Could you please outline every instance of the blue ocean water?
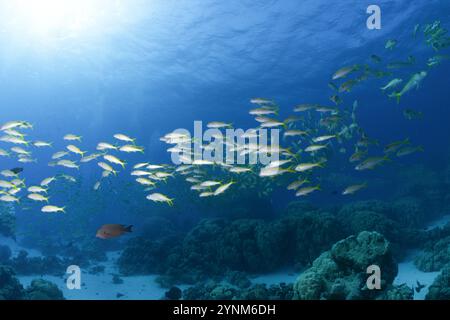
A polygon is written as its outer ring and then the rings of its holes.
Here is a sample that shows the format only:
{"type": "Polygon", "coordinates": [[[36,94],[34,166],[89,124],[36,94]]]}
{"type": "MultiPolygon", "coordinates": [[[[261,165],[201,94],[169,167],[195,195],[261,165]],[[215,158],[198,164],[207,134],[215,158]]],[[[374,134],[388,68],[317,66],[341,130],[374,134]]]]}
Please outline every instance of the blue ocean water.
{"type": "MultiPolygon", "coordinates": [[[[53,141],[53,149],[33,149],[34,163],[20,164],[12,157],[0,159],[2,170],[20,166],[25,169],[20,177],[31,183],[38,183],[44,178],[60,173],[70,174],[77,178],[77,184],[58,184],[51,194],[51,203],[67,206],[67,217],[43,216],[37,204],[15,205],[18,238],[55,236],[63,242],[93,236],[101,224],[116,223],[134,226],[134,235],[140,235],[150,218],[161,215],[187,233],[202,217],[226,217],[224,207],[229,211],[229,218],[247,218],[234,212],[236,203],[209,201],[199,206],[191,190],[177,178],[161,184],[158,190],[176,199],[174,208],[148,201],[126,169],[95,192],[92,187],[102,172],[94,162],[73,171],[48,166],[50,154],[64,149],[67,144],[61,137],[70,133],[82,135],[81,149],[93,152],[99,141],[113,142],[113,134],[123,133],[135,138],[137,144],[145,148],[145,155],[135,154],[123,156],[128,166],[145,161],[157,164],[171,162],[166,145],[159,138],[178,128],[193,130],[194,121],[232,123],[235,128],[254,128],[257,124],[249,113],[252,98],[262,97],[276,101],[280,109],[279,118],[287,118],[295,105],[307,103],[334,106],[329,97],[335,93],[328,85],[334,72],[344,66],[368,64],[381,70],[389,62],[404,61],[414,55],[415,65],[393,70],[395,76],[369,79],[354,87],[345,97],[343,105],[351,106],[357,99],[357,123],[369,137],[378,140],[381,148],[391,142],[409,138],[414,146],[422,146],[424,151],[400,158],[394,157],[391,162],[376,170],[357,172],[347,158],[353,153],[355,141],[337,147],[329,154],[327,166],[315,178],[322,190],[306,198],[314,205],[335,207],[359,200],[392,201],[401,191],[408,176],[399,177],[403,171],[420,181],[422,167],[443,176],[450,158],[448,139],[450,135],[448,77],[450,73],[450,62],[444,60],[439,66],[427,67],[428,59],[437,54],[448,54],[448,48],[437,53],[425,43],[422,27],[439,19],[444,28],[450,28],[450,2],[442,0],[422,1],[375,1],[273,0],[251,1],[184,0],[79,1],[81,7],[60,7],[51,1],[43,1],[44,9],[31,11],[13,1],[0,1],[0,123],[15,120],[29,121],[35,127],[25,133],[33,140],[53,141]],[[428,73],[420,88],[404,94],[399,105],[379,89],[394,77],[404,78],[403,86],[413,74],[423,70],[428,73]],[[368,30],[366,8],[375,2],[382,8],[382,26],[380,30],[368,30]],[[367,182],[368,188],[350,198],[341,197],[342,190],[349,184],[367,182]],[[423,113],[423,120],[406,120],[403,113],[407,107],[423,113]],[[395,50],[384,49],[388,39],[398,40],[395,50]],[[380,68],[370,60],[371,54],[382,58],[380,68]],[[421,28],[414,39],[413,30],[418,23],[421,28]],[[345,153],[338,150],[345,146],[345,153]]],[[[242,204],[253,218],[277,218],[288,204],[299,199],[280,185],[268,196],[242,204]]],[[[126,241],[122,238],[107,249],[124,249],[126,241]]],[[[421,190],[413,196],[422,197],[421,190]]]]}

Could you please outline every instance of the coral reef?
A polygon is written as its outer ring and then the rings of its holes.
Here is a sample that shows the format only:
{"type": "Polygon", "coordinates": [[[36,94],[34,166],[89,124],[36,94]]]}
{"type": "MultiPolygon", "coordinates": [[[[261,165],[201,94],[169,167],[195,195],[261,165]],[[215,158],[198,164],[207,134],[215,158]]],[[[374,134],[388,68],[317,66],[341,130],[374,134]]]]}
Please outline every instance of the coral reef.
{"type": "Polygon", "coordinates": [[[165,298],[169,300],[180,300],[182,296],[182,291],[180,288],[176,287],[172,287],[171,289],[165,292],[165,298]]]}
{"type": "Polygon", "coordinates": [[[22,249],[15,258],[10,259],[8,263],[18,274],[23,275],[42,275],[46,274],[59,276],[64,274],[67,266],[71,264],[66,263],[61,259],[55,256],[33,257],[28,257],[28,253],[22,249]]]}
{"type": "Polygon", "coordinates": [[[14,270],[10,267],[0,265],[0,300],[20,300],[25,298],[25,294],[24,290],[22,286],[15,276],[14,270]]]}
{"type": "Polygon", "coordinates": [[[226,280],[231,284],[241,289],[245,289],[251,286],[251,282],[248,278],[246,274],[244,272],[234,271],[230,271],[226,276],[226,280]]]}
{"type": "Polygon", "coordinates": [[[434,282],[429,288],[429,290],[425,298],[427,300],[450,300],[450,265],[447,265],[442,271],[440,275],[436,278],[434,282]]]}
{"type": "Polygon", "coordinates": [[[162,273],[167,264],[167,260],[170,259],[170,253],[180,240],[175,236],[168,236],[157,240],[148,239],[145,237],[137,237],[129,240],[126,247],[122,252],[118,260],[118,264],[120,273],[127,275],[162,273]]]}
{"type": "Polygon", "coordinates": [[[419,254],[416,258],[414,262],[418,269],[422,271],[427,272],[440,271],[445,265],[450,264],[450,236],[445,237],[436,241],[431,240],[426,243],[423,248],[424,251],[419,254]]]}
{"type": "Polygon", "coordinates": [[[378,300],[413,300],[414,294],[414,289],[409,287],[405,284],[400,284],[402,285],[394,286],[392,285],[387,288],[384,293],[377,297],[378,300]]]}
{"type": "Polygon", "coordinates": [[[304,300],[335,299],[364,299],[375,298],[381,294],[391,285],[398,271],[397,265],[393,259],[389,243],[382,235],[376,232],[371,232],[363,231],[357,236],[351,236],[334,244],[330,251],[326,251],[315,260],[311,268],[302,273],[294,286],[294,298],[304,300]],[[383,290],[367,290],[366,283],[368,276],[367,267],[371,265],[378,265],[382,271],[381,286],[383,290]]]}
{"type": "Polygon", "coordinates": [[[56,285],[51,282],[41,279],[36,279],[32,281],[30,286],[26,288],[26,298],[29,300],[65,300],[62,292],[56,285]]]}
{"type": "Polygon", "coordinates": [[[238,289],[229,284],[209,281],[207,282],[201,283],[184,290],[183,297],[186,300],[270,300],[291,300],[293,296],[293,285],[282,283],[275,285],[268,286],[265,284],[255,284],[245,289],[238,289]]]}
{"type": "MultiPolygon", "coordinates": [[[[344,236],[338,220],[330,213],[317,211],[307,212],[298,212],[300,206],[294,211],[291,206],[290,213],[274,221],[270,221],[247,219],[240,219],[232,221],[223,219],[204,219],[182,239],[178,237],[169,237],[154,241],[150,241],[142,237],[130,240],[118,261],[121,273],[128,274],[162,273],[158,280],[161,285],[168,287],[178,283],[196,283],[212,277],[225,277],[228,271],[236,271],[248,273],[261,273],[270,272],[287,265],[307,266],[324,250],[344,236]]],[[[236,280],[237,285],[241,287],[248,286],[248,281],[236,280]]]]}

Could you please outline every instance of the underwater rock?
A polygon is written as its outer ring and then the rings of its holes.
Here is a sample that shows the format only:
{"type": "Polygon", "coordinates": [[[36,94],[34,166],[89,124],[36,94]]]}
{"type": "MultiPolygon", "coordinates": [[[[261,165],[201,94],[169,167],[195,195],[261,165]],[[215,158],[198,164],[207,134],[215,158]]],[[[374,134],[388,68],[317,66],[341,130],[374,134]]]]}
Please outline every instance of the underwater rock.
{"type": "MultiPolygon", "coordinates": [[[[178,237],[170,237],[152,241],[141,237],[130,240],[118,261],[121,274],[127,275],[157,273],[162,274],[156,281],[166,288],[179,283],[193,284],[213,278],[222,278],[227,276],[227,272],[233,271],[247,273],[265,273],[274,271],[285,266],[297,265],[303,267],[310,264],[321,253],[338,240],[346,236],[342,231],[342,227],[336,217],[330,213],[317,211],[299,212],[295,210],[304,210],[305,204],[295,206],[291,206],[289,214],[273,221],[242,219],[232,221],[223,219],[205,219],[201,221],[182,239],[178,237]]],[[[245,287],[250,285],[248,280],[242,278],[231,281],[239,287],[245,287]]]]}
{"type": "Polygon", "coordinates": [[[442,270],[441,274],[437,277],[433,283],[429,288],[428,292],[425,298],[427,300],[450,300],[450,264],[442,270]]]}
{"type": "Polygon", "coordinates": [[[153,240],[142,237],[137,237],[129,240],[125,248],[122,252],[118,260],[118,265],[120,273],[124,275],[138,275],[160,273],[164,272],[168,263],[167,260],[170,259],[174,247],[178,244],[179,240],[176,236],[168,236],[157,240],[153,240]]]}
{"type": "Polygon", "coordinates": [[[0,264],[4,264],[8,261],[12,254],[10,248],[6,245],[0,245],[0,264]]]}
{"type": "Polygon", "coordinates": [[[210,293],[210,298],[213,300],[231,300],[236,294],[237,290],[227,285],[217,285],[210,293]]]}
{"type": "MultiPolygon", "coordinates": [[[[284,247],[278,247],[274,250],[284,250],[287,256],[286,265],[294,265],[301,268],[310,265],[320,254],[326,250],[337,241],[349,235],[343,231],[344,228],[341,222],[331,213],[317,211],[313,212],[293,213],[281,218],[280,223],[284,231],[284,247]]],[[[277,222],[273,225],[277,226],[277,222]]]]}
{"type": "Polygon", "coordinates": [[[99,274],[104,273],[105,269],[105,266],[101,265],[96,265],[98,266],[94,266],[90,269],[90,273],[96,275],[94,274],[99,274]]]}
{"type": "Polygon", "coordinates": [[[113,275],[112,279],[112,283],[115,284],[123,284],[123,282],[124,282],[122,278],[119,277],[121,276],[114,274],[116,275],[113,275]]]}
{"type": "Polygon", "coordinates": [[[445,265],[450,264],[450,236],[443,238],[436,241],[430,241],[425,244],[421,253],[415,258],[414,263],[419,270],[426,272],[433,272],[442,270],[445,265]]]}
{"type": "Polygon", "coordinates": [[[223,283],[211,281],[208,281],[203,283],[197,284],[184,290],[183,297],[186,300],[292,300],[293,294],[293,284],[288,284],[282,283],[278,284],[274,284],[269,287],[265,284],[255,284],[245,289],[238,290],[229,285],[223,283]]]}
{"type": "Polygon", "coordinates": [[[293,289],[293,284],[279,283],[281,284],[273,284],[267,288],[267,284],[256,284],[245,290],[239,292],[235,299],[240,300],[292,300],[294,292],[293,289]]]}
{"type": "Polygon", "coordinates": [[[403,284],[396,286],[392,285],[381,295],[376,299],[380,300],[413,300],[414,296],[414,292],[413,288],[410,287],[405,284],[403,284]]]}
{"type": "Polygon", "coordinates": [[[365,231],[356,236],[351,236],[338,242],[332,247],[330,251],[325,252],[318,258],[314,261],[312,267],[301,274],[294,286],[294,299],[308,300],[331,299],[363,299],[374,298],[384,292],[377,290],[367,290],[366,283],[368,276],[366,272],[368,266],[372,265],[376,265],[380,267],[382,271],[381,287],[385,288],[391,285],[398,271],[397,264],[393,261],[389,242],[380,234],[376,232],[369,232],[365,231]]]}
{"type": "Polygon", "coordinates": [[[419,211],[408,209],[403,212],[401,209],[402,200],[395,205],[381,201],[362,201],[351,203],[342,207],[337,216],[342,223],[346,234],[357,234],[363,231],[374,231],[382,234],[391,242],[393,253],[400,259],[407,249],[420,245],[427,236],[425,231],[410,227],[412,223],[407,221],[413,220],[412,216],[419,211]],[[397,218],[403,214],[408,215],[408,211],[412,218],[404,219],[397,218]]]}
{"type": "Polygon", "coordinates": [[[36,279],[32,281],[30,286],[26,288],[26,294],[28,300],[65,300],[62,291],[54,284],[52,282],[41,279],[36,279]]]}
{"type": "Polygon", "coordinates": [[[17,274],[24,275],[41,275],[46,274],[51,275],[55,275],[59,276],[64,274],[66,270],[68,264],[64,263],[64,261],[59,258],[55,256],[43,257],[28,257],[28,253],[22,249],[15,258],[10,259],[9,265],[14,268],[17,274]]]}
{"type": "Polygon", "coordinates": [[[180,288],[176,287],[172,287],[171,289],[165,292],[165,298],[169,300],[180,300],[182,296],[182,291],[180,288]]]}
{"type": "Polygon", "coordinates": [[[5,266],[0,265],[0,300],[20,300],[25,298],[25,292],[23,287],[15,276],[15,272],[11,267],[5,266]]]}

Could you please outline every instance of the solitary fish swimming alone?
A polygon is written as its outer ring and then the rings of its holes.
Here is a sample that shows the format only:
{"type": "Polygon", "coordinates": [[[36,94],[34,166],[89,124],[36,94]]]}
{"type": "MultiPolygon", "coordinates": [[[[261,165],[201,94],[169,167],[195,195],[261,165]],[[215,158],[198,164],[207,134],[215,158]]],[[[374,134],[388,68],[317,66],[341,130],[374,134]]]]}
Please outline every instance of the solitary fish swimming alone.
{"type": "Polygon", "coordinates": [[[127,226],[119,224],[105,224],[97,231],[96,236],[97,238],[104,239],[109,239],[119,237],[127,233],[131,233],[133,225],[127,226]]]}

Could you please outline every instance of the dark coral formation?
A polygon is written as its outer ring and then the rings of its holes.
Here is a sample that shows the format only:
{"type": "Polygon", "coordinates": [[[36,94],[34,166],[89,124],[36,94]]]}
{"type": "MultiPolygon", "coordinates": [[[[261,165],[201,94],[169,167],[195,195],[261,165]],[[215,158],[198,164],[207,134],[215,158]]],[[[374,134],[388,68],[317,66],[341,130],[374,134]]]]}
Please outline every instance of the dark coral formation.
{"type": "Polygon", "coordinates": [[[28,300],[65,300],[62,292],[56,285],[51,282],[41,279],[36,279],[32,281],[30,286],[26,290],[26,296],[28,300]]]}
{"type": "Polygon", "coordinates": [[[21,250],[17,256],[12,258],[7,264],[14,268],[16,273],[22,275],[55,275],[59,276],[64,274],[68,265],[71,265],[66,263],[61,259],[55,256],[33,257],[29,257],[27,251],[21,250]]]}
{"type": "Polygon", "coordinates": [[[150,239],[145,236],[133,239],[129,241],[119,260],[120,272],[126,275],[156,273],[160,274],[158,281],[164,288],[179,283],[196,283],[209,279],[223,279],[231,270],[246,273],[268,273],[287,266],[295,266],[298,271],[307,267],[322,253],[338,240],[365,231],[374,231],[383,235],[390,242],[393,254],[398,258],[408,249],[416,247],[433,239],[442,239],[443,232],[423,230],[421,226],[427,218],[424,204],[413,197],[404,196],[392,202],[380,201],[359,201],[339,207],[319,209],[305,202],[291,202],[287,207],[284,215],[275,220],[239,219],[235,220],[225,219],[206,219],[199,222],[192,230],[185,234],[176,233],[168,228],[167,234],[155,239],[150,239]]]}
{"type": "Polygon", "coordinates": [[[63,295],[56,285],[48,281],[40,279],[33,280],[30,286],[25,289],[23,287],[18,280],[14,271],[11,267],[0,265],[0,300],[60,300],[64,299],[63,295]]]}
{"type": "Polygon", "coordinates": [[[169,289],[171,290],[166,291],[165,294],[165,298],[168,300],[180,300],[182,296],[182,291],[180,288],[176,287],[173,287],[169,289]]]}
{"type": "MultiPolygon", "coordinates": [[[[334,244],[330,251],[326,251],[315,260],[311,268],[301,274],[294,287],[294,295],[295,299],[309,300],[330,299],[373,299],[378,297],[382,294],[386,294],[386,289],[391,288],[394,279],[398,272],[398,268],[393,258],[389,242],[380,234],[376,232],[368,232],[364,231],[357,236],[351,236],[334,244]],[[381,290],[368,290],[366,283],[368,278],[367,269],[370,265],[375,265],[379,266],[382,272],[381,281],[381,290]]],[[[399,296],[392,292],[390,296],[399,296]]]]}
{"type": "Polygon", "coordinates": [[[4,266],[0,265],[0,300],[20,300],[25,298],[25,294],[24,290],[22,286],[15,276],[15,273],[11,267],[4,266]]]}
{"type": "Polygon", "coordinates": [[[430,241],[425,244],[423,248],[424,251],[418,255],[414,262],[418,269],[422,271],[427,272],[439,271],[443,269],[446,265],[450,264],[450,236],[443,238],[436,241],[430,241]]]}
{"type": "Polygon", "coordinates": [[[183,291],[183,299],[188,300],[292,300],[293,294],[293,285],[282,283],[269,286],[265,284],[255,284],[245,289],[240,289],[235,287],[230,284],[208,281],[209,282],[200,283],[183,291]]]}
{"type": "Polygon", "coordinates": [[[440,275],[436,278],[434,282],[429,288],[429,290],[425,298],[428,300],[450,300],[450,265],[447,265],[442,271],[440,275]]]}
{"type": "Polygon", "coordinates": [[[295,265],[304,266],[309,264],[324,250],[343,236],[338,220],[330,213],[315,211],[302,213],[290,213],[280,219],[273,221],[242,219],[231,221],[223,219],[211,219],[203,220],[182,239],[178,237],[167,238],[159,241],[151,241],[141,238],[130,240],[119,261],[120,271],[124,274],[151,273],[159,272],[163,274],[158,281],[163,285],[168,286],[178,283],[196,283],[211,277],[224,277],[228,271],[238,271],[248,273],[261,273],[270,272],[287,265],[295,265]]]}

